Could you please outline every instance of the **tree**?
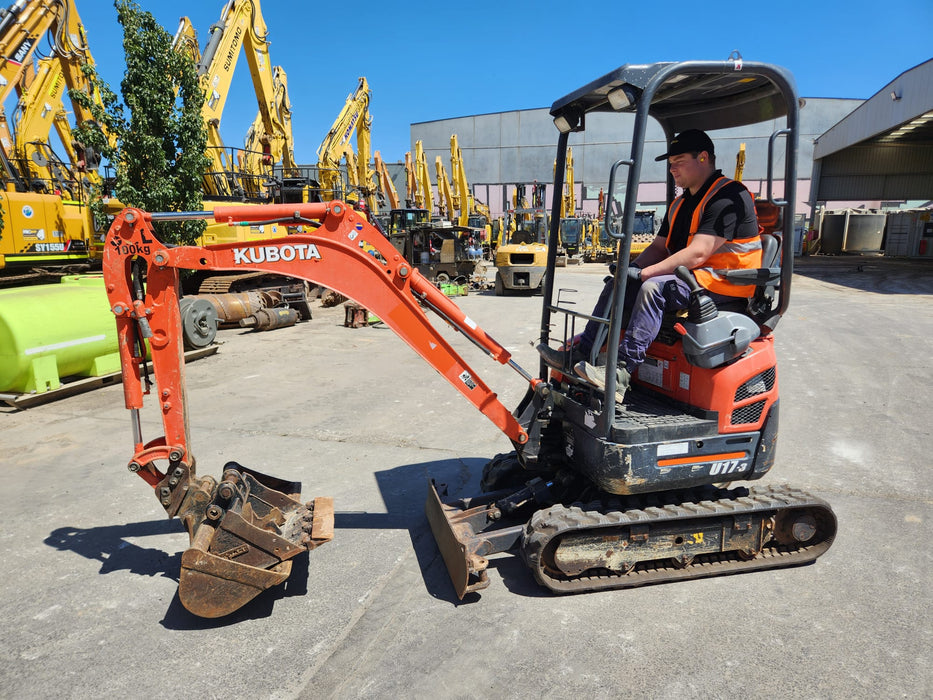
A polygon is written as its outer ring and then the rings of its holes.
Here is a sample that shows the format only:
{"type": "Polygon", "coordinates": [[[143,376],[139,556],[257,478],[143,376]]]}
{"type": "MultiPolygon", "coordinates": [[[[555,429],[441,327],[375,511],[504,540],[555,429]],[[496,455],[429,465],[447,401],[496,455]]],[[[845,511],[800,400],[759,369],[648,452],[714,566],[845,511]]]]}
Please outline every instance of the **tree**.
{"type": "MultiPolygon", "coordinates": [[[[95,149],[116,167],[115,195],[123,204],[151,211],[189,211],[201,209],[202,179],[210,161],[206,156],[207,132],[201,114],[204,96],[198,82],[197,69],[191,58],[173,51],[171,36],[147,13],[131,0],[116,0],[114,4],[124,33],[123,43],[127,67],[121,84],[122,105],[91,64],[82,69],[93,87],[99,90],[99,101],[80,91],[71,91],[71,97],[90,110],[97,123],[87,122],[76,127],[75,136],[82,143],[95,149]]],[[[205,230],[205,220],[159,222],[158,231],[164,242],[190,245],[205,230]]],[[[100,193],[96,193],[94,205],[96,214],[102,212],[100,193]]]]}

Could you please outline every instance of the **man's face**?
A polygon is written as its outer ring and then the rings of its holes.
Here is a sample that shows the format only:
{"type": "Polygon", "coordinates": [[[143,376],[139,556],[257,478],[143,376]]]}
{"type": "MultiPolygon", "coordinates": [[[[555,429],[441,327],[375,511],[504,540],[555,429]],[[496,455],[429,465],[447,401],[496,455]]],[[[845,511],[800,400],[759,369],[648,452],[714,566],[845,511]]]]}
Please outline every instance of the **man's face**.
{"type": "Polygon", "coordinates": [[[691,153],[680,154],[672,156],[668,159],[668,165],[674,181],[677,186],[686,189],[694,189],[700,187],[705,181],[707,177],[707,170],[704,166],[708,158],[708,154],[704,151],[695,156],[691,153]]]}

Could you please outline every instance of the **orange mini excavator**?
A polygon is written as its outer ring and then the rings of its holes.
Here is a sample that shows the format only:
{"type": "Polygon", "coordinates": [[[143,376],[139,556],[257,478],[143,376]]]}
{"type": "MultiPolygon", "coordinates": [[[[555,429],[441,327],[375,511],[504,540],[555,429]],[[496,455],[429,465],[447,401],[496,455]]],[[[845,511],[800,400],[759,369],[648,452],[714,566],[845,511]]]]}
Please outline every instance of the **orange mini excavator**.
{"type": "Polygon", "coordinates": [[[685,268],[679,273],[694,289],[687,315],[669,320],[622,403],[616,401],[614,362],[607,365],[605,392],[580,381],[567,369],[529,372],[404,258],[365,218],[341,202],[216,208],[213,212],[151,213],[127,208],[115,219],[107,238],[104,266],[108,297],[118,325],[126,404],[133,414],[135,452],[128,466],[150,484],[168,513],[184,521],[191,543],[182,558],[179,599],[190,612],[207,617],[224,616],[288,576],[294,555],[332,539],[333,503],[324,496],[302,504],[299,484],[270,477],[231,461],[218,479],[197,475],[189,439],[178,296],[179,269],[271,272],[308,280],[343,293],[376,314],[509,438],[513,451],[495,457],[484,467],[481,496],[450,499],[441,485],[430,484],[425,511],[459,597],[487,586],[487,555],[517,549],[540,583],[556,593],[621,587],[812,562],[832,545],[837,523],[829,504],[795,488],[735,486],[764,476],[774,464],[779,402],[773,332],[790,299],[798,105],[792,78],[777,66],[732,60],[623,66],[554,103],[551,112],[559,132],[554,192],[561,193],[568,134],[584,130],[587,113],[613,113],[632,128],[630,153],[610,168],[605,228],[619,243],[609,317],[588,317],[553,300],[560,201],[554,198],[540,340],[562,325],[564,343],[572,342],[576,322],[593,318],[604,327],[605,346],[589,359],[598,364],[617,354],[626,277],[647,126],[653,118],[669,138],[688,127],[710,130],[783,120],[768,142],[768,199],[784,216],[762,237],[764,265],[733,276],[737,284],[754,286],[755,294],[735,309],[717,309],[685,268]],[[302,232],[279,239],[196,247],[170,247],[159,242],[153,224],[178,218],[212,218],[219,222],[302,226],[302,232]],[[529,386],[523,401],[511,413],[433,325],[426,310],[437,314],[499,363],[510,365],[529,386]],[[146,394],[158,403],[165,434],[144,442],[139,414],[146,394]],[[772,196],[775,143],[783,137],[783,198],[772,196]],[[628,171],[623,195],[616,196],[617,173],[628,171]],[[154,387],[145,371],[146,345],[152,357],[154,387]]]}

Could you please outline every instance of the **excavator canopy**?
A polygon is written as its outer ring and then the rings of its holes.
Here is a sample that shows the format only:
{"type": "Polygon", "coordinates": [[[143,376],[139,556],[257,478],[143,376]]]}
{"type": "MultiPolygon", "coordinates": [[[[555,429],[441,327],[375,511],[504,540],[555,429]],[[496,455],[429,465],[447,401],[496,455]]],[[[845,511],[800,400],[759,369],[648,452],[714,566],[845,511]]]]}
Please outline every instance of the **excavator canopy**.
{"type": "Polygon", "coordinates": [[[739,61],[660,63],[648,65],[625,64],[552,103],[550,111],[553,118],[564,117],[577,130],[582,130],[585,114],[592,112],[635,112],[644,96],[650,99],[649,114],[659,122],[668,133],[676,133],[689,128],[708,130],[730,128],[777,118],[787,114],[788,95],[795,94],[792,77],[783,68],[765,64],[739,61]]]}

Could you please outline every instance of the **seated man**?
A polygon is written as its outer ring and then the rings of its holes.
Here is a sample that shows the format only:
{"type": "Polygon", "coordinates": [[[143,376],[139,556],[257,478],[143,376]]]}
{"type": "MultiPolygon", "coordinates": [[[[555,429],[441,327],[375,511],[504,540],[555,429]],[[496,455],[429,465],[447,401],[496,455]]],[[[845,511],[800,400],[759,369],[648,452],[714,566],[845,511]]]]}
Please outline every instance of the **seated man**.
{"type": "MultiPolygon", "coordinates": [[[[753,198],[742,184],[726,178],[715,166],[714,144],[705,132],[693,129],[682,132],[672,140],[669,152],[657,157],[655,161],[667,160],[674,183],[684,191],[670,205],[655,239],[629,267],[623,318],[624,335],[619,348],[616,391],[616,399],[621,402],[636,368],[644,361],[647,348],[659,334],[664,310],[688,308],[689,288],[672,273],[681,264],[692,271],[714,302],[748,298],[754,293],[754,286],[736,286],[722,279],[715,271],[727,269],[753,269],[761,266],[761,243],[753,198]]],[[[600,324],[589,320],[576,346],[570,350],[571,357],[542,343],[537,348],[547,364],[559,369],[573,362],[575,373],[592,385],[604,388],[605,371],[584,361],[590,356],[600,324]]],[[[614,279],[609,277],[593,311],[593,316],[607,317],[614,279]]]]}

